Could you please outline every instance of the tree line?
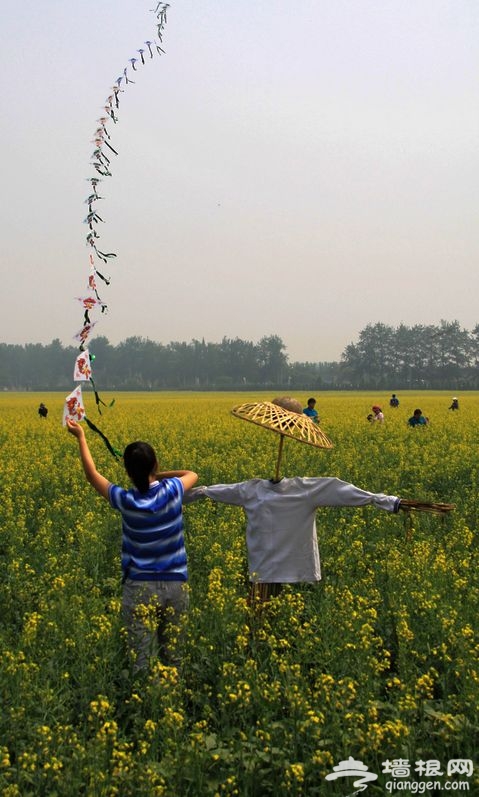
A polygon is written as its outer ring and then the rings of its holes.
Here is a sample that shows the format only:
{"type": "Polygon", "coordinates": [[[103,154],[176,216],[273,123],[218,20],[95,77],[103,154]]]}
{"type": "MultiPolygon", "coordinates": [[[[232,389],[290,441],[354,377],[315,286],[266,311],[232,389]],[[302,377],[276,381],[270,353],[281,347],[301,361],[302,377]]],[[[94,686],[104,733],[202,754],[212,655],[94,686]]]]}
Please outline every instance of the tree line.
{"type": "Polygon", "coordinates": [[[416,325],[409,327],[403,324],[394,327],[380,323],[367,325],[360,333],[358,341],[347,346],[341,357],[342,379],[356,389],[477,389],[479,385],[479,324],[471,331],[461,328],[458,321],[449,322],[442,320],[439,325],[416,325]]]}
{"type": "MultiPolygon", "coordinates": [[[[360,332],[357,342],[347,345],[339,362],[290,362],[284,341],[277,335],[264,336],[257,342],[225,338],[219,343],[200,341],[160,343],[140,337],[130,337],[117,345],[111,345],[106,337],[95,337],[90,347],[95,382],[103,390],[133,390],[192,389],[199,390],[284,389],[296,390],[335,389],[479,389],[479,325],[470,332],[461,328],[458,322],[441,321],[440,325],[390,326],[381,323],[369,324],[360,332]]],[[[65,347],[56,339],[47,345],[31,344],[23,345],[0,343],[0,390],[71,390],[74,361],[79,352],[74,346],[65,347]]]]}

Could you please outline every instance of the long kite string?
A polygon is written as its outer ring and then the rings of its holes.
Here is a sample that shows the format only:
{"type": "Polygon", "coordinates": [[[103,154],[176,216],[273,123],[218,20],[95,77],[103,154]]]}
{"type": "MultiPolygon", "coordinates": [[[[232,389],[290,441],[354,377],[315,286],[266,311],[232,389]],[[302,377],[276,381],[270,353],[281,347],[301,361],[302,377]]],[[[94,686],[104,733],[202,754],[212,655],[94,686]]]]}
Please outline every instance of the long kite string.
{"type": "MultiPolygon", "coordinates": [[[[76,376],[83,381],[89,380],[93,388],[98,411],[101,415],[100,405],[106,406],[100,397],[92,377],[92,362],[95,358],[89,354],[87,346],[97,321],[92,321],[91,313],[99,310],[102,315],[107,312],[107,305],[100,296],[98,288],[98,279],[108,286],[110,282],[110,276],[104,273],[104,266],[117,256],[114,252],[106,251],[100,245],[99,225],[104,223],[104,219],[97,211],[97,203],[103,199],[98,192],[99,183],[104,179],[112,176],[111,162],[119,154],[112,144],[108,126],[119,121],[120,98],[126,87],[135,82],[131,76],[132,72],[136,72],[156,55],[165,54],[163,47],[163,32],[167,22],[168,3],[158,2],[153,12],[156,17],[156,39],[145,41],[143,46],[137,50],[135,56],[128,59],[128,64],[114,83],[103,107],[103,113],[98,120],[93,139],[94,148],[91,164],[96,172],[86,180],[90,186],[90,192],[85,200],[88,210],[84,223],[88,226],[86,244],[89,250],[89,272],[86,296],[79,297],[83,311],[83,324],[81,330],[74,336],[79,342],[79,352],[86,354],[81,369],[78,368],[78,360],[83,358],[78,355],[75,370],[76,376]]],[[[114,456],[121,456],[104,435],[92,422],[85,418],[90,428],[101,436],[114,456]]]]}

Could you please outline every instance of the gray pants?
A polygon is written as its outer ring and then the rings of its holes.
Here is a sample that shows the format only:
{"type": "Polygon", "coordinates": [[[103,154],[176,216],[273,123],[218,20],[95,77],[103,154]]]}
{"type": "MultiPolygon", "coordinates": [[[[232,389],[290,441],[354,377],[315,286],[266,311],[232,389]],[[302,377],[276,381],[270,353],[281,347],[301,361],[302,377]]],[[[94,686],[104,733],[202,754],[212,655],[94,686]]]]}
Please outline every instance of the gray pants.
{"type": "Polygon", "coordinates": [[[127,629],[129,646],[136,654],[134,672],[147,668],[149,658],[159,656],[164,663],[170,665],[178,665],[179,659],[176,647],[180,616],[187,610],[189,598],[185,582],[177,581],[137,581],[127,578],[123,584],[122,607],[123,620],[127,629]]]}

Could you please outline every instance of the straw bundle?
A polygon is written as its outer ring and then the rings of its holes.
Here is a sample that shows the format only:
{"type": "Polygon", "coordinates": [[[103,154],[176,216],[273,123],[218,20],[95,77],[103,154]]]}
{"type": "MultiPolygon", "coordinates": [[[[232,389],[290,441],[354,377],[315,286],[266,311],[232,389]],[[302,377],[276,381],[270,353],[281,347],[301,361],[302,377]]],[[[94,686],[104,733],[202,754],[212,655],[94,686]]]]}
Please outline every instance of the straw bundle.
{"type": "Polygon", "coordinates": [[[401,499],[400,505],[400,509],[407,511],[413,511],[435,513],[435,514],[444,515],[456,508],[454,504],[425,502],[414,500],[401,499]]]}
{"type": "Polygon", "coordinates": [[[259,402],[257,403],[247,403],[234,407],[231,412],[234,416],[261,426],[279,434],[319,448],[331,449],[333,444],[322,430],[305,415],[285,410],[280,406],[271,402],[259,402]]]}

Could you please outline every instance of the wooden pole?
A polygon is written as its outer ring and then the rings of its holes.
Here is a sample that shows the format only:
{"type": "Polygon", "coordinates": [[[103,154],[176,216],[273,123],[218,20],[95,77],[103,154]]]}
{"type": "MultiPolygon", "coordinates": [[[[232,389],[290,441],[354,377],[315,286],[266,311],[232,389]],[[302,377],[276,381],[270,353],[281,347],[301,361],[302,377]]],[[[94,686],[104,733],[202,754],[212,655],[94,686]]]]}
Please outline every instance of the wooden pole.
{"type": "Polygon", "coordinates": [[[284,435],[280,433],[280,439],[278,455],[275,476],[274,481],[278,483],[280,479],[279,474],[280,470],[280,466],[282,455],[284,440],[284,435]]]}

